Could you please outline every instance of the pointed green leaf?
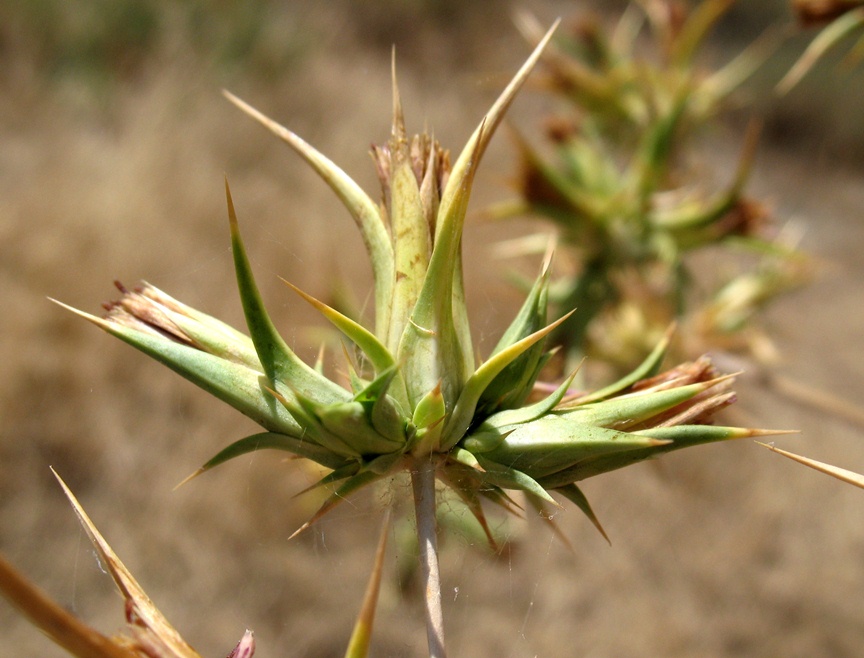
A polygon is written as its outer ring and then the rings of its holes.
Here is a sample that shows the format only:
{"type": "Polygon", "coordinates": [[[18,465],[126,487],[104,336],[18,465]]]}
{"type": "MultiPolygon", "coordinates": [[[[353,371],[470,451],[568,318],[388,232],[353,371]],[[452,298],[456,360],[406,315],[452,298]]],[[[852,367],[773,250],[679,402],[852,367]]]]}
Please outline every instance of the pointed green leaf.
{"type": "Polygon", "coordinates": [[[358,473],[361,468],[360,462],[352,461],[332,471],[321,479],[298,492],[292,497],[296,498],[312,491],[335,483],[346,479],[358,473]]]}
{"type": "MultiPolygon", "coordinates": [[[[321,412],[329,405],[322,405],[304,396],[298,392],[292,391],[277,381],[276,386],[277,390],[270,389],[271,394],[287,409],[304,430],[302,437],[307,440],[317,443],[332,452],[343,457],[358,459],[363,455],[358,448],[325,427],[320,418],[321,412]]],[[[345,403],[333,403],[337,405],[345,403]]]]}
{"type": "Polygon", "coordinates": [[[490,426],[488,426],[484,423],[464,437],[457,445],[463,447],[473,453],[477,454],[489,452],[496,449],[502,444],[508,433],[514,429],[514,426],[510,426],[505,430],[490,426]]]}
{"type": "Polygon", "coordinates": [[[404,453],[400,451],[382,455],[374,458],[364,464],[362,470],[367,470],[380,475],[390,475],[402,465],[398,464],[404,459],[404,453]]]}
{"type": "Polygon", "coordinates": [[[406,438],[405,430],[407,422],[401,404],[395,399],[387,394],[390,386],[398,376],[398,368],[394,365],[380,374],[362,390],[356,394],[354,400],[363,404],[372,427],[383,437],[400,445],[404,445],[406,438]]]}
{"type": "Polygon", "coordinates": [[[473,419],[477,403],[483,392],[492,380],[509,364],[533,345],[542,339],[568,318],[568,314],[544,328],[506,348],[483,363],[466,383],[444,430],[444,436],[442,448],[446,450],[453,447],[464,435],[470,426],[473,419]]]}
{"type": "Polygon", "coordinates": [[[720,103],[753,76],[778,49],[782,42],[782,30],[773,30],[769,29],[764,32],[754,41],[742,50],[730,61],[717,70],[710,73],[701,83],[694,100],[698,101],[700,113],[704,115],[716,109],[720,103]]]}
{"type": "Polygon", "coordinates": [[[289,452],[297,456],[309,459],[326,467],[336,470],[349,466],[345,458],[335,454],[331,451],[306,439],[297,438],[271,432],[265,432],[252,435],[234,442],[219,452],[198,469],[189,479],[237,457],[260,450],[271,449],[289,452]]]}
{"type": "MultiPolygon", "coordinates": [[[[484,391],[478,403],[478,411],[482,414],[521,406],[532,391],[534,383],[543,362],[544,348],[543,343],[537,343],[501,371],[484,391]]],[[[516,317],[502,336],[492,353],[493,356],[522,339],[539,330],[546,324],[550,255],[546,259],[542,270],[516,317]]]]}
{"type": "MultiPolygon", "coordinates": [[[[560,23],[559,19],[551,27],[496,101],[466,144],[453,166],[450,176],[442,196],[439,217],[458,216],[459,212],[453,213],[450,207],[462,204],[463,189],[467,180],[469,186],[477,165],[508,108],[538,61],[543,51],[560,23]]],[[[436,234],[436,242],[440,232],[446,228],[439,222],[436,234]]],[[[458,231],[461,235],[461,226],[458,231]]]]}
{"type": "Polygon", "coordinates": [[[797,431],[783,430],[759,429],[708,425],[675,425],[677,426],[647,428],[638,430],[640,435],[673,442],[664,446],[660,446],[663,452],[667,452],[697,445],[729,440],[795,433],[797,431]]]}
{"type": "Polygon", "coordinates": [[[618,381],[591,394],[577,399],[574,403],[580,405],[610,397],[631,386],[641,380],[652,376],[657,373],[670,344],[674,329],[674,324],[654,349],[639,366],[618,381]]]}
{"type": "Polygon", "coordinates": [[[607,542],[611,545],[611,541],[600,523],[583,492],[574,484],[570,484],[553,490],[559,493],[575,504],[587,517],[607,542]]]}
{"type": "Polygon", "coordinates": [[[536,478],[542,478],[552,473],[566,469],[584,460],[606,454],[663,446],[668,440],[639,435],[576,422],[553,416],[546,416],[519,427],[507,435],[498,447],[482,455],[485,457],[521,470],[536,478]]]}
{"type": "Polygon", "coordinates": [[[439,384],[429,391],[418,403],[415,407],[412,419],[412,423],[415,427],[424,429],[430,426],[434,423],[440,422],[444,417],[446,409],[441,391],[440,381],[439,384]]]}
{"type": "Polygon", "coordinates": [[[448,456],[455,461],[468,467],[474,469],[480,469],[480,463],[472,452],[466,449],[460,447],[456,447],[448,453],[448,456]]]}
{"type": "Polygon", "coordinates": [[[386,439],[404,446],[407,439],[406,434],[406,422],[401,407],[396,400],[388,395],[382,395],[372,403],[370,418],[372,426],[378,433],[386,439]]]}
{"type": "Polygon", "coordinates": [[[471,167],[466,173],[463,183],[446,213],[443,206],[439,209],[438,228],[447,227],[437,232],[432,254],[420,294],[399,343],[398,360],[402,364],[410,405],[414,405],[440,381],[447,408],[452,407],[461,389],[468,360],[465,350],[471,350],[470,344],[465,346],[467,313],[464,309],[454,309],[458,300],[464,305],[464,291],[458,288],[461,284],[461,248],[462,226],[475,170],[471,167]],[[454,317],[460,318],[458,329],[454,317]]]}
{"type": "Polygon", "coordinates": [[[226,193],[231,231],[232,247],[239,290],[247,324],[258,355],[268,377],[273,381],[281,380],[306,396],[323,403],[347,400],[351,397],[349,393],[307,365],[286,345],[273,324],[260,296],[240,234],[236,214],[226,178],[226,193]]]}
{"type": "Polygon", "coordinates": [[[864,24],[864,7],[848,12],[837,18],[819,33],[808,46],[805,51],[779,83],[776,87],[777,94],[782,96],[789,92],[804,76],[827,51],[851,32],[864,24]]]}
{"type": "MultiPolygon", "coordinates": [[[[401,338],[421,291],[432,251],[432,228],[435,218],[426,216],[419,184],[411,164],[411,156],[396,76],[396,62],[394,56],[392,66],[393,90],[393,128],[389,143],[390,165],[389,208],[395,267],[394,271],[393,296],[388,302],[390,306],[390,324],[384,337],[388,346],[394,350],[398,350],[401,338]]],[[[431,148],[430,157],[435,152],[431,148]]]]}
{"type": "Polygon", "coordinates": [[[672,45],[671,60],[679,67],[690,67],[693,63],[693,59],[700,45],[705,39],[707,34],[716,23],[729,9],[736,0],[703,0],[694,7],[677,34],[672,45]]]}
{"type": "Polygon", "coordinates": [[[358,323],[331,307],[304,292],[283,278],[282,281],[329,320],[339,330],[360,348],[378,373],[394,366],[395,361],[393,356],[374,334],[358,323]]]}
{"type": "Polygon", "coordinates": [[[403,134],[399,142],[400,150],[392,154],[394,162],[390,189],[391,195],[391,220],[395,257],[395,279],[393,297],[390,301],[391,307],[391,318],[387,339],[387,345],[397,348],[406,323],[412,314],[423,286],[432,248],[431,228],[424,215],[418,183],[408,160],[407,143],[403,134]]]}
{"type": "Polygon", "coordinates": [[[289,541],[307,529],[340,503],[352,494],[361,489],[385,477],[370,471],[362,471],[345,482],[327,499],[313,516],[290,536],[289,541]]]}
{"type": "Polygon", "coordinates": [[[656,447],[633,450],[585,459],[572,467],[539,479],[543,486],[553,489],[643,461],[676,450],[697,445],[727,440],[786,433],[779,431],[696,425],[676,426],[640,430],[640,434],[647,437],[670,442],[656,447]]]}
{"type": "Polygon", "coordinates": [[[482,455],[475,455],[485,472],[483,478],[490,483],[503,488],[522,490],[556,506],[561,507],[539,483],[525,473],[486,458],[482,455]]]}
{"type": "Polygon", "coordinates": [[[479,426],[478,431],[482,431],[487,428],[494,428],[500,431],[505,431],[513,429],[517,426],[537,419],[551,412],[559,403],[567,393],[578,371],[572,373],[555,391],[542,400],[532,405],[516,409],[510,409],[496,413],[488,418],[479,426]]]}
{"type": "Polygon", "coordinates": [[[84,313],[66,305],[59,305],[79,315],[173,370],[194,384],[230,405],[268,430],[294,436],[302,435],[303,429],[275,398],[267,392],[265,375],[237,363],[229,361],[177,342],[156,333],[148,333],[84,313]]]}
{"type": "Polygon", "coordinates": [[[256,110],[229,92],[223,91],[227,99],[278,136],[300,155],[332,189],[349,211],[360,229],[365,244],[371,258],[375,284],[376,327],[379,332],[389,325],[389,303],[392,297],[394,264],[394,256],[389,234],[376,204],[342,169],[293,133],[256,110]]]}
{"type": "Polygon", "coordinates": [[[637,392],[586,405],[581,405],[565,412],[559,412],[560,416],[577,422],[625,430],[666,411],[693,398],[699,394],[727,380],[729,376],[683,386],[677,386],[665,390],[637,392]]]}
{"type": "Polygon", "coordinates": [[[412,425],[416,428],[411,444],[412,451],[418,455],[426,455],[439,449],[446,411],[440,384],[427,393],[416,405],[412,419],[412,425]]]}

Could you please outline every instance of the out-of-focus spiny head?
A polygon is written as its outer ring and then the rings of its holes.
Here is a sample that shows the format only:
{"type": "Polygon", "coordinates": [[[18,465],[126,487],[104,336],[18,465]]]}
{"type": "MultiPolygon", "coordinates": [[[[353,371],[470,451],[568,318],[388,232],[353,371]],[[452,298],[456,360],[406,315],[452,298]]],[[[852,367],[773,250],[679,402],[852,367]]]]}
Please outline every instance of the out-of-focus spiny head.
{"type": "Polygon", "coordinates": [[[550,491],[574,502],[597,523],[576,481],[685,446],[757,434],[761,431],[703,425],[729,398],[731,379],[676,371],[661,381],[638,382],[657,374],[668,344],[668,336],[639,368],[615,384],[594,393],[575,396],[571,388],[576,372],[550,389],[537,381],[550,356],[544,340],[565,318],[547,325],[551,253],[546,259],[522,307],[486,360],[476,363],[465,300],[461,254],[463,228],[474,175],[491,136],[552,35],[549,31],[486,115],[453,163],[431,136],[407,137],[395,77],[391,136],[386,145],[372,149],[383,190],[382,201],[377,203],[335,164],[303,140],[234,96],[228,98],[282,139],[318,173],[342,201],[359,228],[371,261],[374,281],[375,320],[370,328],[287,284],[324,315],[363,356],[357,363],[346,356],[347,383],[338,383],[300,359],[282,339],[261,298],[244,245],[230,191],[226,188],[234,263],[248,336],[146,284],[134,290],[125,289],[102,318],[78,312],[96,325],[160,361],[256,421],[265,430],[231,444],[207,462],[198,473],[241,455],[265,448],[283,450],[314,461],[331,470],[318,484],[333,488],[332,494],[302,530],[358,489],[431,461],[438,479],[453,490],[488,532],[480,500],[485,498],[510,510],[514,506],[506,490],[522,490],[539,506],[556,503],[550,491]]]}
{"type": "Polygon", "coordinates": [[[801,25],[807,27],[815,25],[824,25],[840,17],[864,6],[864,1],[860,0],[791,0],[791,5],[801,25]]]}

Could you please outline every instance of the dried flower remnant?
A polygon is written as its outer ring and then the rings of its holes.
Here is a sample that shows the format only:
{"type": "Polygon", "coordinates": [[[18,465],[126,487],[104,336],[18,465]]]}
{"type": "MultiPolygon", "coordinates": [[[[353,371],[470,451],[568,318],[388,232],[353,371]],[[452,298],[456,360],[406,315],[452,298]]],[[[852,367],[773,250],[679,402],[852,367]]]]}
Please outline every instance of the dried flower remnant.
{"type": "Polygon", "coordinates": [[[228,658],[252,658],[255,651],[255,646],[254,635],[252,631],[247,629],[243,637],[238,643],[237,645],[227,657],[228,658]]]}

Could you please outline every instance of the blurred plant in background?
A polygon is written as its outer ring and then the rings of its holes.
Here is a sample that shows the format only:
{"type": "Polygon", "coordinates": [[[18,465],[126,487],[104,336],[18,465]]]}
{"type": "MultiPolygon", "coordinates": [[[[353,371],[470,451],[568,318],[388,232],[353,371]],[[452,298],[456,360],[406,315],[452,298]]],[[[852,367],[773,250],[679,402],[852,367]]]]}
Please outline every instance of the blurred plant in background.
{"type": "MultiPolygon", "coordinates": [[[[792,0],[791,4],[801,26],[805,28],[815,26],[822,27],[821,31],[814,39],[795,64],[778,84],[777,89],[780,94],[785,94],[795,86],[829,50],[851,34],[864,28],[864,2],[860,0],[792,0]]],[[[864,36],[859,35],[858,40],[845,58],[845,66],[850,67],[860,63],[864,55],[864,36]]]]}
{"type": "MultiPolygon", "coordinates": [[[[585,355],[603,360],[621,371],[640,361],[673,320],[679,323],[684,354],[697,354],[709,347],[746,352],[765,360],[771,353],[770,344],[753,322],[760,309],[809,278],[808,262],[789,237],[776,229],[767,205],[747,195],[745,188],[755,152],[758,129],[753,123],[743,140],[737,169],[721,187],[710,183],[696,157],[696,138],[701,130],[721,118],[731,94],[758,69],[775,44],[768,33],[723,66],[709,71],[698,60],[710,30],[733,3],[726,0],[708,0],[688,9],[681,3],[648,0],[631,4],[611,30],[590,17],[576,21],[544,54],[542,86],[562,101],[566,110],[544,122],[547,146],[541,150],[516,134],[521,163],[517,181],[519,198],[492,209],[493,218],[527,214],[552,220],[571,260],[571,272],[553,284],[553,297],[561,310],[578,309],[560,328],[555,336],[566,348],[570,363],[585,355]]],[[[537,40],[538,25],[526,17],[521,22],[528,39],[537,40]]]]}

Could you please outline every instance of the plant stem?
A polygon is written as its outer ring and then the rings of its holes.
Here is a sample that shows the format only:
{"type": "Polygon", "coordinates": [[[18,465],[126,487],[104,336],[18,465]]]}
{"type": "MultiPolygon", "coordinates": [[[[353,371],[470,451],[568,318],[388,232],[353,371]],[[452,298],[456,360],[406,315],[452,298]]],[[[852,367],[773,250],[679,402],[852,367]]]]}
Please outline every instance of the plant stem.
{"type": "Polygon", "coordinates": [[[435,462],[430,458],[417,459],[416,466],[411,472],[418,540],[420,553],[419,557],[425,593],[427,634],[430,658],[446,658],[444,642],[440,576],[439,570],[436,529],[435,477],[435,462]]]}
{"type": "Polygon", "coordinates": [[[0,555],[0,592],[26,617],[35,625],[42,630],[55,642],[73,655],[83,658],[135,658],[132,651],[116,644],[80,621],[52,600],[4,559],[0,555]]]}

